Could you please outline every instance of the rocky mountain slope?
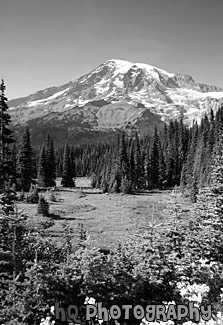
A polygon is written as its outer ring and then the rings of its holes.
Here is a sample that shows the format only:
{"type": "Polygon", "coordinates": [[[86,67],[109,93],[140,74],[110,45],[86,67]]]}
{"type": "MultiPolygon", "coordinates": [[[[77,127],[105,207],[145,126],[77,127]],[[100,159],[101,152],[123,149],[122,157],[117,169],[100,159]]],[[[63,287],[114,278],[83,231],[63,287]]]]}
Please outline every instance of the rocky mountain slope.
{"type": "Polygon", "coordinates": [[[28,124],[37,138],[41,139],[44,133],[48,130],[55,135],[58,140],[70,138],[75,134],[92,134],[96,131],[100,132],[120,129],[133,130],[138,129],[142,133],[152,132],[155,124],[161,128],[163,123],[175,118],[183,118],[186,123],[191,124],[194,119],[199,121],[205,112],[209,111],[211,107],[215,110],[223,103],[223,88],[197,83],[188,75],[169,73],[161,69],[146,64],[117,60],[109,60],[91,72],[77,79],[59,87],[54,87],[39,91],[27,97],[12,100],[8,102],[14,127],[17,131],[28,124]]]}

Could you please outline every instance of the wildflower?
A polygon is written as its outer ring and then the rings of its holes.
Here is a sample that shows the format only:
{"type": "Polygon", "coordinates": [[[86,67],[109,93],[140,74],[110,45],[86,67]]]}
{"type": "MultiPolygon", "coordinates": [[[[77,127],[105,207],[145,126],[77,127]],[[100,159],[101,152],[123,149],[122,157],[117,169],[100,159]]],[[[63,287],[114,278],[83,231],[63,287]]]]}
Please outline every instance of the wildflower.
{"type": "Polygon", "coordinates": [[[90,304],[95,305],[96,304],[96,300],[95,299],[91,297],[92,298],[86,297],[85,300],[84,304],[90,304]]]}

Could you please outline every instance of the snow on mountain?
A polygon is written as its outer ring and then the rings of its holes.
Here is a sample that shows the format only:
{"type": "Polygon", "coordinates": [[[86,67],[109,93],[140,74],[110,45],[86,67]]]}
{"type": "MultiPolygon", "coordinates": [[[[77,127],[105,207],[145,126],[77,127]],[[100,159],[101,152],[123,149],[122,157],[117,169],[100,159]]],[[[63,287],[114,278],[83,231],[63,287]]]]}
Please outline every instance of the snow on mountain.
{"type": "Polygon", "coordinates": [[[186,123],[191,124],[194,119],[200,120],[212,107],[215,111],[223,102],[223,88],[197,83],[188,75],[170,73],[162,69],[143,63],[134,63],[122,60],[111,59],[105,62],[89,73],[60,87],[53,87],[43,90],[24,98],[14,99],[8,103],[10,108],[13,124],[18,128],[27,124],[39,130],[53,128],[58,132],[62,129],[71,132],[109,130],[124,128],[131,130],[137,129],[144,133],[151,131],[155,124],[161,127],[163,123],[175,118],[183,118],[186,123]]]}

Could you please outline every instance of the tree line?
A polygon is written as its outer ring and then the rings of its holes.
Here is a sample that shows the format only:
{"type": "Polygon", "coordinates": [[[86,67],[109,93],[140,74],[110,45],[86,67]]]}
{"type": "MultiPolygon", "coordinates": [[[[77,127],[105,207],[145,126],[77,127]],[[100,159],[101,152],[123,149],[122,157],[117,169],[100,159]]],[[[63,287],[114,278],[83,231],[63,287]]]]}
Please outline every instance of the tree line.
{"type": "Polygon", "coordinates": [[[148,136],[142,138],[136,133],[134,137],[129,138],[123,132],[114,143],[104,147],[104,154],[101,154],[96,169],[92,170],[92,183],[93,187],[99,188],[105,192],[118,192],[131,193],[138,190],[165,189],[180,186],[182,192],[186,195],[190,196],[194,203],[196,200],[196,195],[199,189],[210,183],[210,170],[216,150],[219,144],[219,140],[223,132],[223,107],[220,107],[214,116],[213,110],[202,118],[200,125],[195,120],[190,128],[185,126],[182,121],[170,121],[169,125],[165,125],[164,130],[158,134],[156,127],[152,137],[148,136]]]}
{"type": "Polygon", "coordinates": [[[8,185],[13,186],[20,190],[29,191],[31,184],[37,184],[41,187],[51,187],[56,185],[56,178],[61,176],[61,185],[65,187],[74,187],[76,176],[91,176],[93,188],[100,188],[103,192],[130,193],[141,190],[164,189],[176,186],[181,186],[181,190],[195,201],[198,189],[209,182],[210,168],[214,151],[223,130],[223,107],[219,108],[215,115],[212,110],[203,117],[200,124],[194,121],[192,127],[187,127],[182,120],[170,121],[159,134],[155,126],[153,136],[142,137],[136,132],[128,136],[124,131],[119,133],[112,139],[106,140],[102,138],[96,142],[72,146],[67,143],[61,148],[54,148],[53,140],[48,132],[45,142],[41,148],[32,148],[30,130],[26,128],[20,140],[16,144],[10,125],[10,116],[8,112],[7,101],[4,82],[2,80],[1,89],[1,128],[0,185],[3,189],[6,179],[8,185]]]}

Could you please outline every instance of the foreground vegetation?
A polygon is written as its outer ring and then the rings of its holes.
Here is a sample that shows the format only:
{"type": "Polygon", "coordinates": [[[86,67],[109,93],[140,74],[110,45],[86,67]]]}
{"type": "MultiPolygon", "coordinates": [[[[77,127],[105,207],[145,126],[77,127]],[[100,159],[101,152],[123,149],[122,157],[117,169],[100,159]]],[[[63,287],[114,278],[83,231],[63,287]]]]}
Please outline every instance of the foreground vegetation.
{"type": "MultiPolygon", "coordinates": [[[[222,122],[218,115],[212,121],[211,133],[215,124],[215,138],[211,151],[205,151],[204,147],[199,147],[201,154],[192,159],[194,152],[190,150],[186,162],[182,163],[183,189],[187,188],[188,180],[194,180],[191,190],[194,206],[187,211],[179,205],[179,201],[173,200],[166,209],[162,202],[153,209],[152,193],[143,195],[141,186],[142,178],[136,178],[136,171],[143,173],[136,163],[144,156],[139,145],[129,158],[124,133],[117,145],[118,153],[113,165],[115,169],[109,171],[104,163],[109,161],[109,154],[105,160],[101,158],[103,175],[97,172],[93,177],[93,185],[106,192],[112,183],[111,192],[134,193],[128,201],[128,195],[114,194],[90,194],[71,191],[69,195],[62,193],[57,196],[53,190],[44,194],[37,185],[27,194],[27,190],[34,179],[32,152],[28,129],[24,134],[24,140],[20,147],[18,159],[12,159],[13,134],[10,129],[10,118],[8,114],[3,81],[1,85],[0,107],[1,111],[0,166],[0,324],[40,324],[41,319],[47,315],[57,301],[65,309],[70,305],[77,305],[82,323],[86,324],[84,317],[84,304],[86,297],[92,297],[109,309],[110,305],[140,305],[145,308],[149,304],[168,303],[172,301],[178,304],[187,303],[192,300],[197,304],[213,304],[213,318],[222,308],[223,272],[223,140],[220,126],[222,122]],[[134,216],[129,237],[120,240],[114,235],[113,240],[117,243],[108,250],[97,248],[87,236],[82,220],[78,220],[76,241],[73,241],[74,229],[62,219],[80,218],[80,213],[74,214],[74,195],[80,196],[75,200],[81,200],[86,202],[76,204],[76,209],[86,209],[82,215],[85,220],[99,208],[98,203],[101,199],[100,217],[105,216],[107,208],[110,207],[110,218],[105,220],[106,231],[116,223],[125,227],[127,222],[121,218],[134,216]],[[51,236],[61,221],[60,241],[58,244],[51,236]],[[112,175],[109,187],[105,189],[102,180],[104,175],[112,175]],[[151,218],[143,220],[142,215],[146,215],[146,202],[150,203],[149,211],[151,218]],[[122,206],[124,212],[117,220],[117,206],[122,206]],[[67,200],[65,204],[71,212],[61,210],[64,197],[67,200]],[[194,173],[206,162],[208,167],[199,173],[194,173]],[[19,211],[18,207],[25,207],[25,212],[19,211]],[[134,169],[129,172],[130,161],[134,169]],[[99,178],[101,184],[95,185],[99,178]]],[[[175,141],[168,148],[171,174],[161,172],[166,170],[158,168],[165,160],[159,160],[157,154],[163,152],[159,148],[158,135],[155,131],[148,162],[147,187],[159,187],[160,176],[177,175],[179,180],[179,170],[175,168],[179,151],[170,151],[169,148],[178,148],[175,141]],[[151,170],[152,163],[156,168],[151,170]]],[[[55,186],[56,177],[52,139],[48,137],[46,147],[42,148],[38,169],[38,186],[55,186]]],[[[67,144],[63,153],[62,187],[75,188],[74,151],[67,144]]],[[[211,139],[204,137],[208,123],[202,124],[198,138],[194,135],[188,143],[193,147],[194,143],[211,143],[211,139]]],[[[138,324],[142,321],[132,316],[126,322],[121,314],[120,323],[138,324]]],[[[98,224],[93,226],[98,230],[104,225],[99,217],[98,224]]],[[[56,324],[66,324],[56,319],[56,324]]],[[[187,316],[180,323],[188,321],[187,316]]],[[[174,186],[176,178],[171,178],[174,186]]]]}
{"type": "MultiPolygon", "coordinates": [[[[222,203],[223,181],[222,177],[223,163],[223,157],[221,153],[221,165],[216,165],[212,171],[213,181],[212,186],[198,194],[197,202],[187,217],[191,220],[185,223],[185,211],[183,219],[181,206],[173,201],[168,210],[163,210],[165,218],[161,224],[154,214],[142,224],[143,228],[135,226],[128,239],[120,241],[109,251],[100,250],[88,239],[84,228],[80,226],[77,230],[78,236],[76,241],[72,242],[73,232],[69,226],[63,228],[63,239],[59,246],[49,236],[48,229],[48,218],[41,218],[30,222],[30,218],[17,211],[13,192],[1,196],[2,210],[1,214],[0,227],[2,241],[0,247],[1,260],[0,265],[1,275],[1,300],[0,321],[5,324],[40,324],[40,320],[48,314],[57,301],[65,308],[72,304],[78,305],[80,315],[84,316],[84,302],[87,296],[91,296],[108,308],[114,304],[120,306],[124,304],[141,305],[145,308],[149,304],[156,304],[165,302],[188,303],[191,298],[198,304],[205,303],[212,303],[214,315],[221,309],[221,299],[223,284],[223,260],[222,203]]],[[[127,323],[136,324],[140,322],[132,316],[127,323]]],[[[55,324],[65,324],[57,320],[55,324]]],[[[118,322],[124,322],[121,316],[118,322]]],[[[186,317],[182,322],[188,321],[186,317]]]]}

